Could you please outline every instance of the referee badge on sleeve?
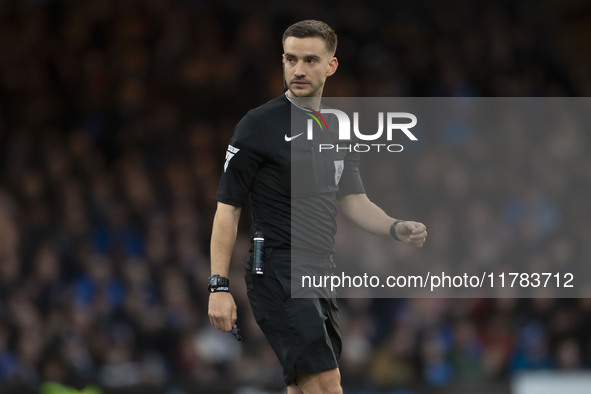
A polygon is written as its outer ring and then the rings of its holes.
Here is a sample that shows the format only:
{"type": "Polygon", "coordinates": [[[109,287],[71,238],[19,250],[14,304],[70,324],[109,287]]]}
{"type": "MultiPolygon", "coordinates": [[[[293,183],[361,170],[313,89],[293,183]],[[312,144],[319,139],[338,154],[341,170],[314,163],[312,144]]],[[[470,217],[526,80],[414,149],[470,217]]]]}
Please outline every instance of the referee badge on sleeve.
{"type": "Polygon", "coordinates": [[[224,166],[223,168],[225,173],[226,171],[230,161],[234,156],[240,149],[236,148],[229,144],[226,153],[224,166]]]}
{"type": "Polygon", "coordinates": [[[335,185],[338,185],[342,175],[344,167],[344,160],[336,160],[334,161],[335,171],[335,185]]]}

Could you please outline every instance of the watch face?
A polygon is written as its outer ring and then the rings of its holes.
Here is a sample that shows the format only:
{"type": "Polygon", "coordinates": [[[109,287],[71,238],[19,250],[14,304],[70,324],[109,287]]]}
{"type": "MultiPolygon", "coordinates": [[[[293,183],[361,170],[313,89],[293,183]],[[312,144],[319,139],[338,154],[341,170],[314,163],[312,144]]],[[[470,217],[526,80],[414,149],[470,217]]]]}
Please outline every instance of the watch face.
{"type": "Polygon", "coordinates": [[[214,275],[209,278],[209,285],[213,287],[213,286],[217,286],[218,284],[219,279],[219,275],[214,275]]]}
{"type": "Polygon", "coordinates": [[[220,289],[220,291],[228,291],[229,284],[229,280],[226,278],[216,274],[216,275],[211,276],[209,279],[208,287],[211,291],[215,289],[220,289]]]}

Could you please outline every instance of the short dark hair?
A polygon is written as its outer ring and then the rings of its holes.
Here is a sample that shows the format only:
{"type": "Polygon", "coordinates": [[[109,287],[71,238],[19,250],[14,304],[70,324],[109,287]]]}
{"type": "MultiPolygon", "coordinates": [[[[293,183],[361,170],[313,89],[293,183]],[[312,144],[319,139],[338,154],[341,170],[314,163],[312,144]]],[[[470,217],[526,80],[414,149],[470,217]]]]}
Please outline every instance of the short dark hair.
{"type": "Polygon", "coordinates": [[[285,40],[289,37],[303,38],[314,37],[320,37],[325,43],[327,50],[334,55],[337,45],[337,36],[334,30],[324,22],[316,20],[303,20],[288,27],[285,31],[282,38],[282,44],[285,45],[285,40]]]}

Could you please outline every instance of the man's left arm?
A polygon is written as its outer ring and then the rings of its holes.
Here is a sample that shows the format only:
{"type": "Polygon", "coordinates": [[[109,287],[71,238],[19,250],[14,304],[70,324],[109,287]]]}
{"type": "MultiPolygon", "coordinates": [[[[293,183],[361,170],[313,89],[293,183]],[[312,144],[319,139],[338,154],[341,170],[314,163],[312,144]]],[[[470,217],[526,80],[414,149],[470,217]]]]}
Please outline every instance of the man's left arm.
{"type": "MultiPolygon", "coordinates": [[[[356,193],[354,194],[347,194],[340,199],[340,205],[343,212],[347,218],[354,222],[357,226],[370,233],[378,235],[391,235],[391,228],[397,220],[389,216],[379,207],[370,200],[365,193],[356,193]]],[[[418,248],[423,247],[427,236],[426,226],[422,223],[413,221],[398,221],[393,230],[397,238],[403,243],[418,248]]]]}

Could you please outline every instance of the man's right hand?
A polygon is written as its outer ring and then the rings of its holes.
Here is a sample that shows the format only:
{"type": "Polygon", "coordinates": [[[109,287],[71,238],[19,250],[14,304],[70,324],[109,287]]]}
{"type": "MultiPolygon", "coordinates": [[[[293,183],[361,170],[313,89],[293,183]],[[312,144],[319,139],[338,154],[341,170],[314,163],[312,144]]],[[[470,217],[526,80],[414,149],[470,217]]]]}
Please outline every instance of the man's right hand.
{"type": "Polygon", "coordinates": [[[208,313],[211,324],[217,329],[221,331],[228,332],[232,330],[237,320],[237,308],[232,295],[228,292],[215,292],[210,294],[209,301],[208,313]]]}

